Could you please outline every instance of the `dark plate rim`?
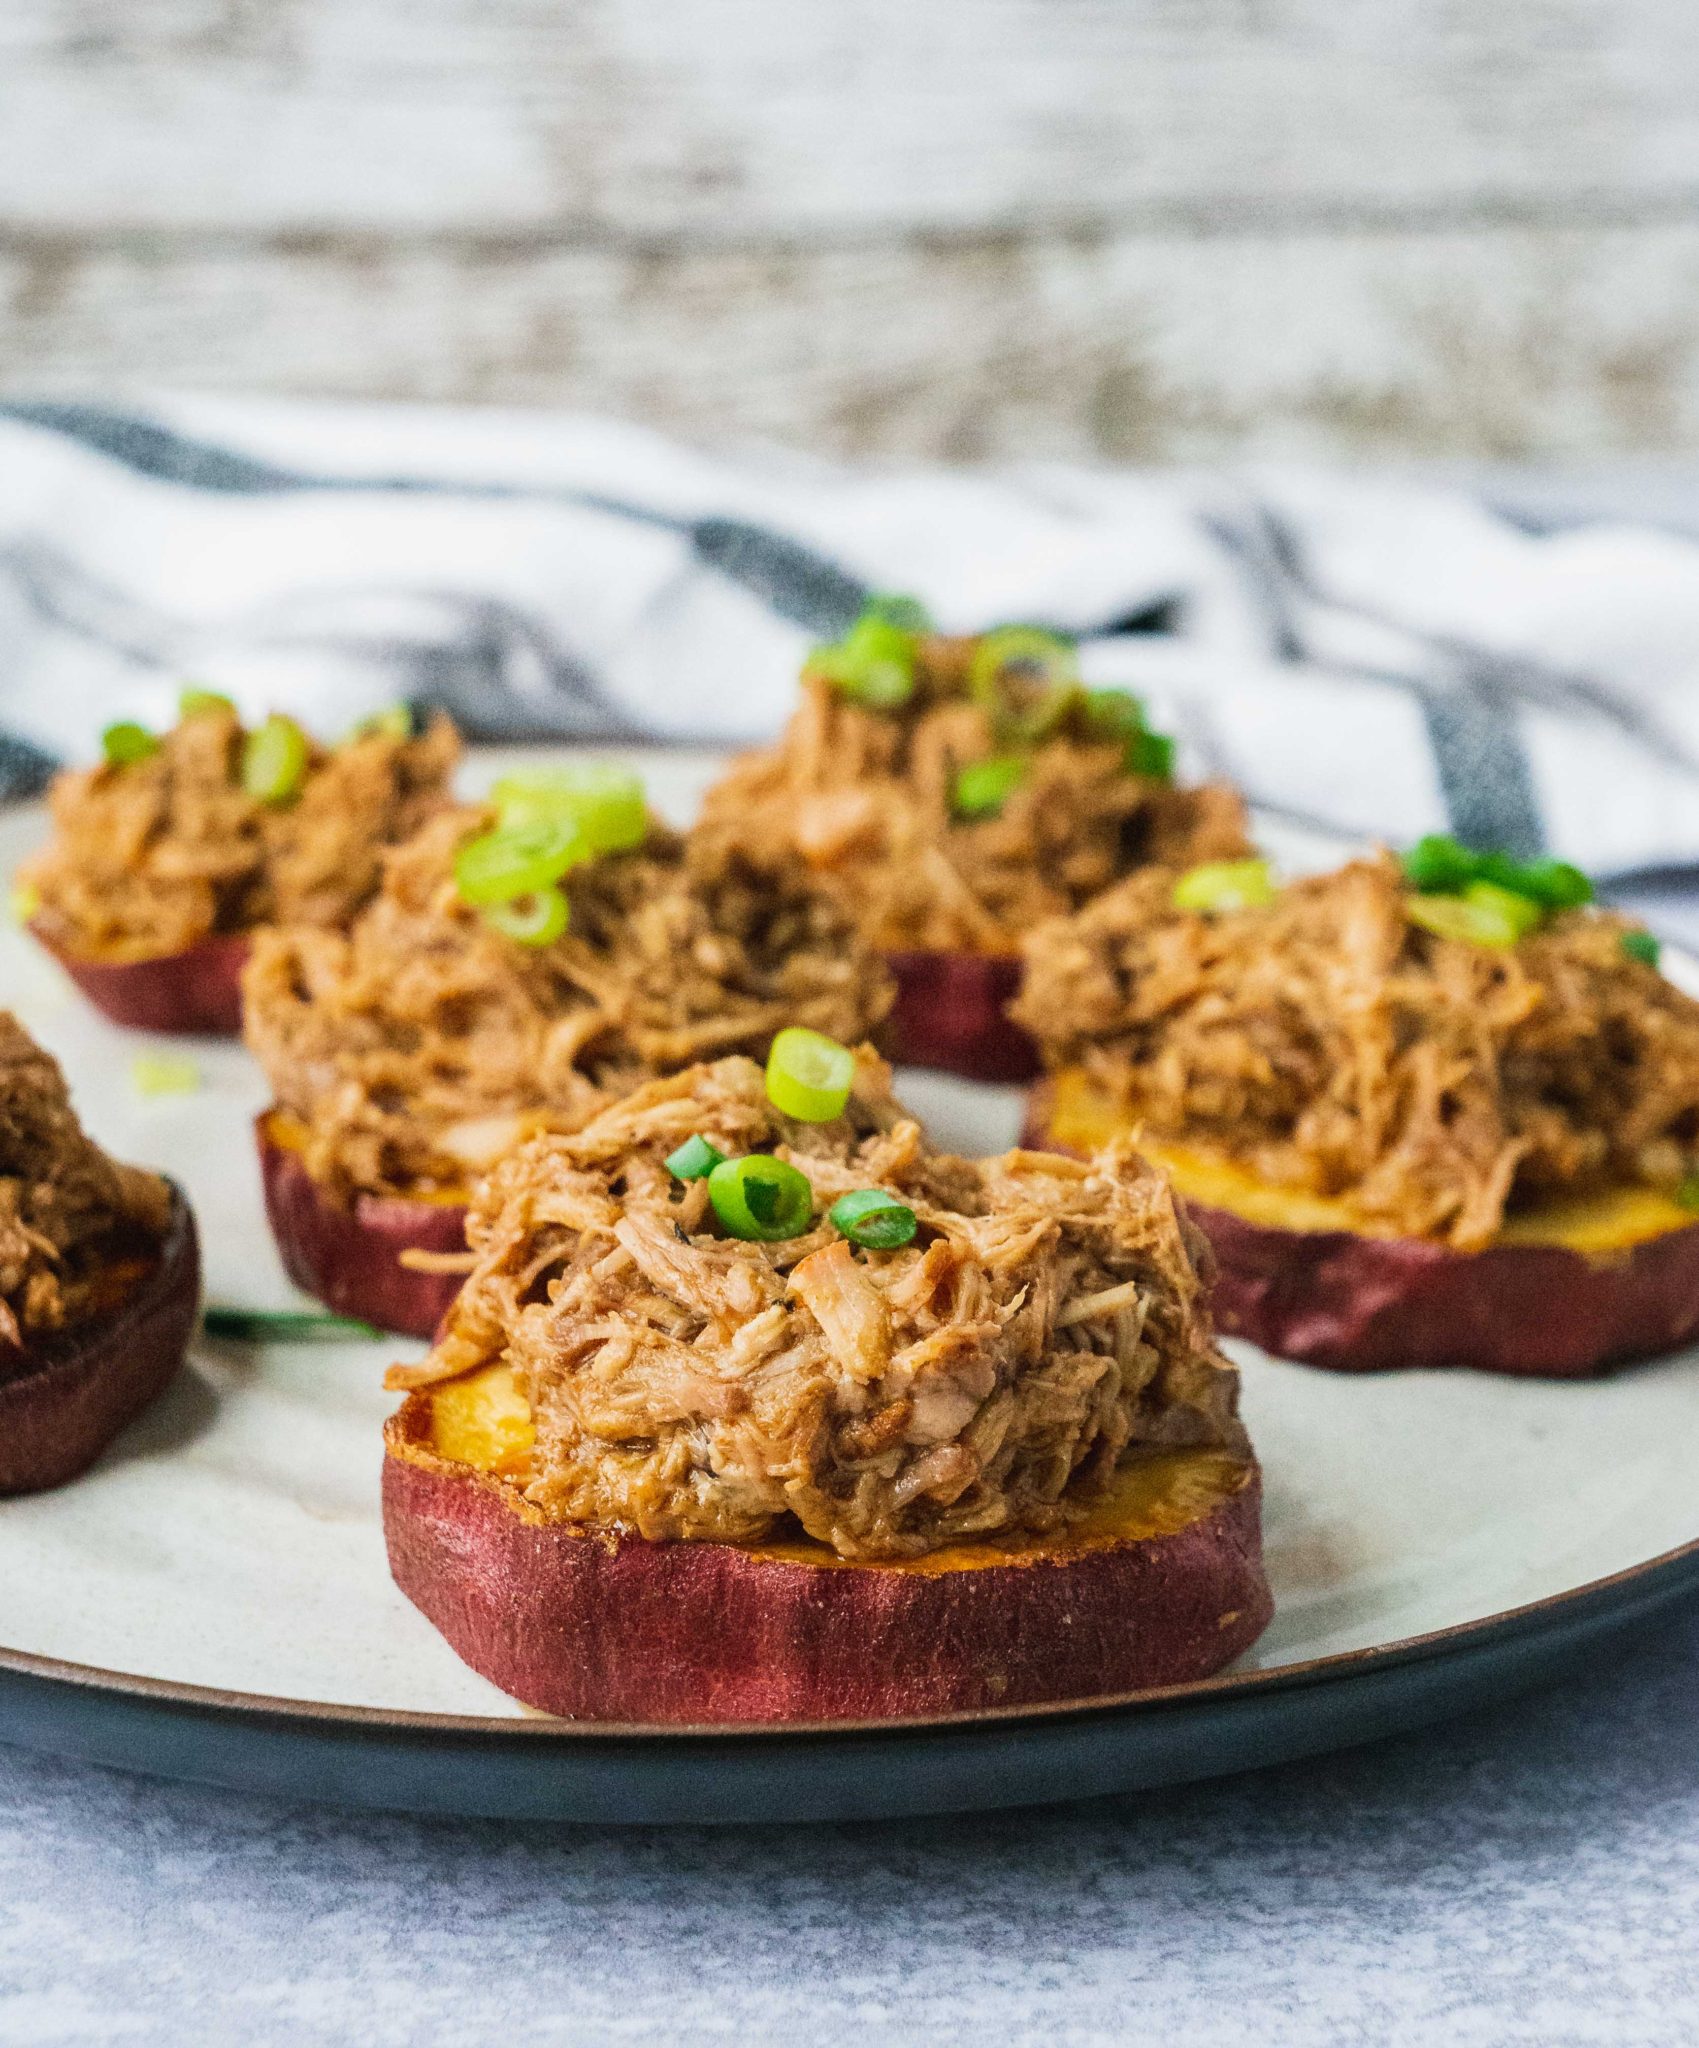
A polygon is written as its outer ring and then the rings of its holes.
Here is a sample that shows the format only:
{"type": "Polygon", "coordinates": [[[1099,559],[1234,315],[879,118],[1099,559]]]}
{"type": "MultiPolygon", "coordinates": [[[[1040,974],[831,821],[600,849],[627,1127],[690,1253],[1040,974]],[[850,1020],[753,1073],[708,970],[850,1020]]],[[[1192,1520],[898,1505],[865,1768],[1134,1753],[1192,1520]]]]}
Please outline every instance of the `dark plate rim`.
{"type": "Polygon", "coordinates": [[[1261,1669],[1232,1670],[1189,1684],[944,1715],[896,1719],[710,1723],[575,1722],[524,1709],[514,1716],[452,1714],[315,1701],[196,1685],[62,1660],[0,1646],[0,1672],[158,1706],[217,1713],[245,1720],[292,1723],[304,1730],[462,1738],[471,1746],[512,1740],[575,1745],[746,1743],[877,1736],[897,1739],[983,1728],[1017,1729],[1074,1718],[1180,1710],[1308,1687],[1333,1686],[1395,1666],[1419,1663],[1563,1627],[1581,1612],[1636,1605],[1644,1595],[1675,1594],[1688,1579],[1699,1590],[1699,1538],[1638,1564],[1489,1615],[1393,1641],[1261,1669]]]}

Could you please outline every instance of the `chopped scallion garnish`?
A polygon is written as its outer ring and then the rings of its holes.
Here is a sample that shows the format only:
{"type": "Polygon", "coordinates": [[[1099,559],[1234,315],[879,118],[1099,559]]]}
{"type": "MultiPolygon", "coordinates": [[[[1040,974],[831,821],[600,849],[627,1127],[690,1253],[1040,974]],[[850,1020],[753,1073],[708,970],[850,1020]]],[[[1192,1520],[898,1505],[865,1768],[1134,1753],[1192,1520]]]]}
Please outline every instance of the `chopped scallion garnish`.
{"type": "Polygon", "coordinates": [[[135,721],[119,721],[107,726],[102,733],[102,748],[105,760],[109,765],[122,767],[159,753],[161,741],[146,728],[135,721]]]}
{"type": "Polygon", "coordinates": [[[1267,905],[1275,900],[1277,892],[1267,860],[1257,858],[1203,863],[1185,871],[1174,884],[1171,901],[1176,909],[1207,914],[1238,911],[1267,905]]]}
{"type": "Polygon", "coordinates": [[[1622,933],[1620,940],[1621,950],[1626,956],[1656,970],[1660,967],[1661,947],[1659,940],[1650,932],[1645,930],[1630,930],[1622,933]]]}
{"type": "Polygon", "coordinates": [[[735,1238],[766,1242],[779,1241],[805,1234],[813,1219],[813,1189],[807,1177],[795,1166],[767,1155],[759,1154],[725,1160],[713,1168],[707,1180],[710,1203],[723,1227],[735,1238]]]}
{"type": "Polygon", "coordinates": [[[951,789],[952,809],[959,818],[977,820],[998,815],[1009,797],[1029,774],[1029,763],[1025,757],[1014,754],[1000,754],[967,764],[957,771],[951,789]]]}
{"type": "Polygon", "coordinates": [[[838,1041],[806,1027],[789,1027],[779,1032],[772,1042],[766,1068],[766,1089],[769,1099],[784,1114],[806,1122],[827,1122],[843,1114],[853,1086],[855,1063],[853,1051],[838,1041]]]}
{"type": "Polygon", "coordinates": [[[868,1249],[891,1250],[909,1243],[917,1233],[918,1221],[914,1210],[882,1189],[867,1188],[847,1193],[835,1202],[829,1212],[830,1221],[851,1242],[868,1249]]]}
{"type": "Polygon", "coordinates": [[[668,1156],[665,1162],[668,1171],[677,1179],[686,1182],[707,1178],[726,1156],[703,1135],[695,1134],[668,1156]]]}
{"type": "Polygon", "coordinates": [[[242,750],[241,781],[245,792],[256,801],[274,806],[289,803],[299,792],[309,766],[310,750],[307,736],[297,721],[287,715],[274,713],[247,735],[242,750]]]}

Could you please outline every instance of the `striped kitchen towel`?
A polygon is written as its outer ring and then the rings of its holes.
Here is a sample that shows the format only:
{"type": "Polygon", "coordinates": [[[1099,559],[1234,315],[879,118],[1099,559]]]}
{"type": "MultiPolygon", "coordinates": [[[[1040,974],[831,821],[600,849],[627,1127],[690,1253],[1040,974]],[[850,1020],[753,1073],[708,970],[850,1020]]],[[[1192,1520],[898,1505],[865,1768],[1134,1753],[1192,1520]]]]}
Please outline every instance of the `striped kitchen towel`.
{"type": "Polygon", "coordinates": [[[632,425],[574,416],[182,398],[133,407],[19,400],[0,408],[0,788],[27,788],[54,759],[86,757],[111,718],[168,722],[182,677],[216,683],[251,713],[282,707],[331,732],[395,698],[443,704],[478,737],[743,742],[779,728],[809,643],[840,632],[870,590],[914,591],[952,631],[1023,619],[1080,634],[1088,676],[1137,688],[1179,733],[1187,771],[1228,776],[1271,812],[1401,842],[1439,827],[1522,854],[1548,848],[1605,875],[1699,865],[1699,525],[1512,515],[1461,489],[1309,472],[855,471],[774,455],[711,459],[632,425]]]}

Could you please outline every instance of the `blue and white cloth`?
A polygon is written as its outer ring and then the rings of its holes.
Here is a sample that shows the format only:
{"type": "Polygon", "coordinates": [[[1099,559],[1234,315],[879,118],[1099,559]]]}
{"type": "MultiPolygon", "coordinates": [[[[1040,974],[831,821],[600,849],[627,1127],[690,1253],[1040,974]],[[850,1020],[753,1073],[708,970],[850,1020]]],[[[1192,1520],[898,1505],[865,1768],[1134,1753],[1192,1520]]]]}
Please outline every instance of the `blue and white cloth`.
{"type": "Polygon", "coordinates": [[[15,784],[48,758],[84,758],[113,717],[168,723],[184,677],[227,689],[250,714],[286,707],[329,732],[398,697],[444,704],[474,736],[739,742],[773,734],[789,711],[804,650],[847,625],[869,589],[915,591],[953,631],[1019,618],[1079,633],[1089,676],[1138,688],[1181,738],[1185,770],[1226,776],[1275,813],[1401,841],[1441,827],[1524,854],[1547,847],[1603,875],[1699,866],[1699,527],[1513,516],[1462,489],[1310,472],[854,471],[776,455],[710,459],[634,426],[577,416],[178,398],[129,409],[57,402],[0,404],[0,708],[15,784]]]}

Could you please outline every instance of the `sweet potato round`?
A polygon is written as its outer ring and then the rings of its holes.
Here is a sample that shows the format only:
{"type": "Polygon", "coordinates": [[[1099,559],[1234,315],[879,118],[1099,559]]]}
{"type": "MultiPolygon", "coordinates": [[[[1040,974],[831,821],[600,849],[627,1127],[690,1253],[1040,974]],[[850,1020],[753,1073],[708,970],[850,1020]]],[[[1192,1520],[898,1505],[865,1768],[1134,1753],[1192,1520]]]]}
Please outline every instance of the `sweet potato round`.
{"type": "Polygon", "coordinates": [[[250,945],[245,934],[211,937],[182,952],[135,960],[105,960],[75,953],[47,936],[37,919],[29,928],[97,1009],[117,1024],[167,1034],[238,1035],[241,1028],[241,976],[250,945]]]}
{"type": "Polygon", "coordinates": [[[894,1063],[936,1069],[987,1082],[1009,1083],[1030,1080],[1038,1071],[1038,1055],[1032,1038],[1006,1015],[1006,1007],[1019,987],[1022,966],[1018,956],[916,950],[886,954],[898,991],[885,1029],[894,1063]]]}
{"type": "Polygon", "coordinates": [[[87,1468],[117,1432],[159,1396],[180,1367],[200,1310],[199,1245],[192,1213],[180,1191],[174,1189],[171,1218],[157,1262],[119,1306],[0,1365],[0,1495],[33,1492],[61,1485],[87,1468]]]}
{"type": "MultiPolygon", "coordinates": [[[[1345,1372],[1458,1365],[1513,1375],[1577,1378],[1678,1347],[1699,1332],[1699,1221],[1609,1249],[1576,1250],[1559,1242],[1507,1241],[1468,1253],[1431,1240],[1365,1235],[1342,1229],[1283,1229],[1203,1200],[1187,1188],[1185,1176],[1157,1154],[1217,1257],[1212,1309],[1218,1329],[1285,1358],[1345,1372]]],[[[1075,1153],[1086,1149],[1074,1120],[1056,1115],[1056,1083],[1046,1082],[1032,1092],[1025,1133],[1028,1144],[1075,1153]]]]}
{"type": "Polygon", "coordinates": [[[287,1272],[294,1283],[338,1313],[402,1334],[429,1339],[460,1286],[458,1274],[414,1271],[399,1262],[402,1251],[458,1252],[464,1249],[464,1205],[359,1193],[348,1206],[313,1179],[298,1149],[289,1143],[275,1111],[257,1117],[255,1127],[267,1214],[287,1272]]]}
{"type": "Polygon", "coordinates": [[[1261,1561],[1258,1469],[1212,1453],[1222,1477],[1204,1507],[1150,1533],[1083,1536],[966,1565],[961,1550],[911,1565],[847,1565],[813,1544],[763,1548],[605,1536],[541,1518],[504,1479],[441,1458],[430,1444],[430,1395],[413,1394],[388,1424],[382,1493],[392,1576],[465,1662],[512,1696],[552,1714],[599,1721],[684,1724],[911,1718],[1117,1694],[1196,1681],[1222,1668],[1256,1640],[1273,1608],[1261,1561]]]}

